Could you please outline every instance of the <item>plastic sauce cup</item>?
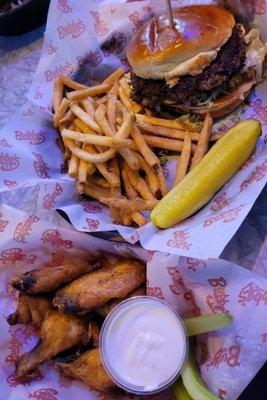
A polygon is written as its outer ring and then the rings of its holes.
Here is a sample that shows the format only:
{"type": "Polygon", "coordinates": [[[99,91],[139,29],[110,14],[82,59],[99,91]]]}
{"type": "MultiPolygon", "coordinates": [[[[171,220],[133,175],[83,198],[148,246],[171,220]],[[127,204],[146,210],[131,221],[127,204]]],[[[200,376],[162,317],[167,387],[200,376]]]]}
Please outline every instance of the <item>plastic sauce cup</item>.
{"type": "Polygon", "coordinates": [[[100,351],[103,365],[112,380],[121,388],[130,393],[145,395],[157,393],[169,387],[178,377],[187,357],[188,347],[187,334],[182,320],[173,308],[161,300],[148,296],[138,296],[126,300],[122,302],[112,310],[105,320],[100,333],[100,351]]]}

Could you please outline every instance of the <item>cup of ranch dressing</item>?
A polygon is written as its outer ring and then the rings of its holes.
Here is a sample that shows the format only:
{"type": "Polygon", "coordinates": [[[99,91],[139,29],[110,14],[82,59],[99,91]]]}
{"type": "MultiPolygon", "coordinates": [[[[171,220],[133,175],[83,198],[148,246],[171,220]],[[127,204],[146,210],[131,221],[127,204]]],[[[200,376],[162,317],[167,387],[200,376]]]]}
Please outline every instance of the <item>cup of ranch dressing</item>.
{"type": "Polygon", "coordinates": [[[121,388],[128,392],[143,395],[157,393],[169,387],[178,377],[187,357],[188,345],[186,330],[182,320],[174,310],[164,302],[156,298],[147,296],[138,296],[126,300],[122,302],[112,310],[105,320],[100,333],[100,351],[103,365],[113,381],[121,388]]]}

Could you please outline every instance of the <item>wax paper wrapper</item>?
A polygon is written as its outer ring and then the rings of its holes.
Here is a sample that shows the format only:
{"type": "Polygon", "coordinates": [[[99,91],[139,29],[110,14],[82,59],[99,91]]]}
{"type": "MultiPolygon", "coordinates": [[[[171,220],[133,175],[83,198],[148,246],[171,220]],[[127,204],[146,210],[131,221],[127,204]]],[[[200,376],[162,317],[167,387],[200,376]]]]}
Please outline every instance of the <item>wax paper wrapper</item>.
{"type": "MultiPolygon", "coordinates": [[[[233,316],[234,322],[229,328],[199,336],[197,342],[197,355],[202,377],[214,394],[225,400],[235,400],[247,385],[267,358],[267,281],[264,277],[238,266],[222,260],[199,261],[195,259],[158,252],[148,251],[136,245],[108,241],[75,231],[71,225],[62,219],[54,212],[50,213],[51,221],[42,219],[34,213],[22,211],[6,205],[0,205],[0,229],[3,233],[0,245],[0,327],[1,331],[0,354],[0,382],[1,392],[5,399],[20,399],[59,400],[76,398],[94,400],[98,399],[111,400],[112,396],[99,393],[91,390],[82,383],[65,379],[55,370],[51,360],[40,366],[31,377],[25,381],[18,381],[14,372],[14,363],[20,355],[32,348],[37,340],[36,330],[29,326],[19,325],[9,326],[5,319],[15,308],[17,292],[7,284],[11,278],[31,269],[57,266],[61,263],[81,260],[89,253],[107,252],[127,257],[136,257],[147,263],[147,294],[162,299],[174,307],[184,318],[188,317],[221,312],[228,312],[233,316]]],[[[165,400],[174,398],[171,393],[166,392],[160,397],[165,400]]]]}
{"type": "MultiPolygon", "coordinates": [[[[61,74],[71,75],[80,80],[92,83],[98,82],[120,65],[127,67],[125,51],[128,41],[145,20],[151,17],[155,12],[161,13],[165,6],[165,1],[135,1],[131,2],[117,1],[96,1],[88,0],[81,2],[66,0],[53,0],[50,7],[42,55],[29,95],[29,100],[13,117],[0,134],[0,189],[2,202],[21,208],[22,204],[30,194],[34,198],[35,212],[42,216],[55,208],[63,211],[77,230],[91,232],[100,232],[107,237],[110,232],[117,231],[127,242],[134,243],[138,241],[147,249],[165,251],[180,255],[188,255],[199,258],[218,257],[245,218],[266,182],[267,160],[264,141],[266,137],[266,82],[260,84],[250,98],[250,104],[238,109],[223,121],[219,121],[214,128],[215,131],[227,129],[242,118],[255,117],[261,121],[263,128],[263,134],[258,144],[257,151],[241,170],[215,197],[211,202],[193,217],[169,229],[159,231],[150,223],[140,229],[113,225],[109,211],[105,206],[93,201],[80,201],[75,191],[75,180],[67,175],[61,151],[62,143],[52,127],[51,100],[54,79],[61,74]]],[[[174,178],[175,162],[170,162],[163,167],[170,186],[174,178]]],[[[264,12],[257,16],[259,23],[265,16],[264,12]]],[[[251,4],[246,2],[245,10],[251,4]]],[[[173,6],[179,4],[174,1],[173,6]]]]}

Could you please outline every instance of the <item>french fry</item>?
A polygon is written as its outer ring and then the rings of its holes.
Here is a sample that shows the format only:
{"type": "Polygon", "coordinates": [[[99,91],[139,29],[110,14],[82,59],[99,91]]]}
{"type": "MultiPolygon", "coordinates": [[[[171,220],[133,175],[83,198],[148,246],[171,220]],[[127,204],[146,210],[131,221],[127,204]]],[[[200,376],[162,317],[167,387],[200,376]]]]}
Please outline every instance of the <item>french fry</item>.
{"type": "Polygon", "coordinates": [[[73,177],[76,177],[78,172],[79,158],[73,155],[72,154],[69,160],[68,167],[68,174],[73,177]]]}
{"type": "Polygon", "coordinates": [[[173,186],[176,186],[184,177],[186,175],[190,159],[191,151],[191,139],[189,134],[187,133],[185,136],[184,143],[180,158],[179,159],[177,163],[176,174],[173,186]]]}
{"type": "Polygon", "coordinates": [[[129,178],[127,172],[127,166],[126,168],[124,163],[122,166],[121,176],[122,175],[124,187],[126,194],[129,199],[134,199],[138,197],[138,194],[134,186],[132,186],[129,178]]]}
{"type": "Polygon", "coordinates": [[[166,127],[180,130],[184,131],[185,129],[183,125],[178,122],[174,120],[170,120],[161,118],[158,118],[141,114],[136,114],[136,119],[138,123],[146,123],[152,125],[163,127],[166,127]]]}
{"type": "Polygon", "coordinates": [[[126,109],[130,112],[136,113],[140,112],[142,108],[141,107],[140,105],[134,102],[129,98],[128,99],[127,95],[121,86],[120,85],[119,92],[119,96],[122,102],[126,109]]]}
{"type": "Polygon", "coordinates": [[[91,135],[96,135],[96,132],[90,128],[82,121],[78,118],[77,117],[74,119],[74,123],[78,130],[79,131],[84,133],[93,134],[91,135]]]}
{"type": "Polygon", "coordinates": [[[108,136],[112,137],[116,134],[115,133],[111,127],[106,117],[106,107],[104,104],[100,104],[97,108],[95,112],[95,118],[98,124],[105,135],[108,136]]]}
{"type": "Polygon", "coordinates": [[[147,219],[139,212],[137,211],[133,213],[132,212],[131,218],[132,216],[133,221],[140,227],[145,225],[147,223],[147,219]]]}
{"type": "Polygon", "coordinates": [[[96,99],[95,100],[95,101],[97,105],[101,104],[105,104],[107,101],[107,95],[105,95],[96,99]]]}
{"type": "Polygon", "coordinates": [[[112,93],[110,92],[107,97],[107,115],[108,121],[111,127],[114,132],[116,131],[116,107],[117,95],[114,93],[112,93]]]}
{"type": "Polygon", "coordinates": [[[94,118],[95,106],[94,108],[95,103],[94,99],[90,97],[84,99],[83,100],[82,98],[81,103],[84,108],[85,112],[89,115],[92,120],[94,120],[94,118]]]}
{"type": "Polygon", "coordinates": [[[91,179],[87,179],[87,181],[83,188],[83,193],[99,201],[101,201],[100,199],[104,197],[110,197],[111,193],[111,189],[109,188],[105,188],[101,186],[96,185],[93,180],[93,178],[89,178],[91,179]]]}
{"type": "Polygon", "coordinates": [[[107,84],[101,83],[103,84],[84,89],[76,90],[72,92],[67,93],[67,98],[72,101],[81,99],[86,98],[90,96],[97,96],[107,92],[110,88],[113,85],[111,84],[107,84]]]}
{"type": "MultiPolygon", "coordinates": [[[[118,187],[114,188],[116,187],[111,188],[111,197],[116,198],[120,198],[121,196],[120,178],[120,174],[118,162],[116,157],[110,161],[110,170],[117,178],[119,182],[119,183],[118,187]]],[[[114,222],[114,223],[119,224],[124,223],[122,224],[128,225],[129,221],[130,220],[123,215],[125,214],[122,210],[112,207],[110,207],[111,215],[114,222]]]]}
{"type": "Polygon", "coordinates": [[[144,158],[151,167],[155,167],[158,163],[159,162],[157,157],[156,156],[151,150],[148,145],[144,137],[141,133],[137,126],[135,125],[131,135],[139,150],[143,156],[144,158]]]}
{"type": "MultiPolygon", "coordinates": [[[[87,178],[88,170],[88,163],[83,160],[79,160],[78,171],[78,175],[77,173],[78,178],[78,182],[81,183],[85,183],[87,178]]],[[[93,165],[92,163],[91,165],[93,165]]]]}
{"type": "Polygon", "coordinates": [[[120,180],[118,176],[114,173],[108,170],[106,163],[100,163],[96,165],[99,171],[109,183],[111,187],[120,187],[120,180]]]}
{"type": "Polygon", "coordinates": [[[126,164],[125,166],[126,172],[131,184],[137,191],[141,196],[143,199],[148,200],[154,200],[155,198],[153,195],[144,179],[140,177],[138,173],[136,171],[132,171],[126,164]]]}
{"type": "Polygon", "coordinates": [[[146,174],[147,178],[147,182],[150,189],[153,194],[156,198],[159,198],[161,193],[160,192],[159,186],[158,184],[158,180],[155,174],[152,169],[142,156],[139,153],[135,152],[134,153],[134,154],[138,159],[142,168],[146,174]]]}
{"type": "Polygon", "coordinates": [[[126,81],[125,77],[122,77],[119,82],[120,85],[123,89],[128,98],[130,98],[131,92],[131,88],[127,81],[126,81]]]}
{"type": "Polygon", "coordinates": [[[133,213],[137,211],[141,211],[146,210],[150,211],[155,207],[158,202],[158,200],[144,200],[140,198],[135,199],[131,200],[124,198],[119,198],[121,199],[115,198],[106,197],[102,196],[99,200],[103,203],[109,206],[119,208],[125,209],[129,212],[133,213]]]}
{"type": "Polygon", "coordinates": [[[124,120],[121,126],[116,134],[115,134],[114,138],[115,144],[118,139],[127,139],[131,134],[134,128],[135,118],[134,114],[133,113],[129,113],[124,120]]]}
{"type": "MultiPolygon", "coordinates": [[[[146,142],[148,146],[175,151],[181,153],[181,152],[183,148],[183,143],[185,143],[181,140],[170,139],[158,137],[150,135],[143,135],[143,137],[146,142]]],[[[192,144],[191,149],[191,153],[194,153],[196,146],[195,144],[192,144]]]]}
{"type": "Polygon", "coordinates": [[[75,115],[80,119],[89,127],[95,131],[97,132],[101,132],[101,130],[99,126],[85,111],[81,109],[78,104],[74,103],[71,103],[70,106],[71,110],[73,113],[75,115]]]}
{"type": "Polygon", "coordinates": [[[212,119],[209,113],[208,114],[207,113],[203,122],[202,128],[199,135],[199,139],[192,160],[191,169],[193,169],[201,160],[208,150],[209,143],[209,139],[211,135],[212,121],[212,119]]]}
{"type": "Polygon", "coordinates": [[[65,117],[61,118],[58,124],[58,128],[60,132],[66,126],[67,126],[73,122],[75,118],[75,116],[71,110],[68,110],[64,116],[65,117]]]}
{"type": "Polygon", "coordinates": [[[85,89],[87,88],[87,86],[74,81],[68,77],[66,76],[62,76],[61,79],[63,84],[68,87],[74,90],[85,89]]]}
{"type": "Polygon", "coordinates": [[[94,176],[94,182],[95,184],[104,188],[111,188],[111,186],[109,182],[104,178],[100,176],[94,176]]]}
{"type": "MultiPolygon", "coordinates": [[[[143,131],[151,133],[154,135],[159,136],[166,137],[174,139],[179,139],[184,140],[185,135],[186,131],[185,130],[175,129],[167,127],[162,127],[143,122],[137,122],[137,126],[143,131]]],[[[198,141],[199,137],[199,133],[197,132],[190,132],[190,136],[192,141],[198,141]]]]}
{"type": "Polygon", "coordinates": [[[162,196],[164,196],[168,193],[168,189],[166,181],[163,170],[160,164],[160,162],[157,166],[157,175],[159,187],[162,194],[162,196]]]}
{"type": "Polygon", "coordinates": [[[75,144],[73,140],[66,138],[65,140],[65,144],[69,149],[75,156],[88,162],[97,163],[99,163],[107,161],[113,157],[115,155],[116,151],[115,149],[110,149],[98,154],[91,154],[81,149],[75,144]]]}
{"type": "Polygon", "coordinates": [[[123,74],[124,76],[125,71],[121,68],[119,68],[115,71],[103,81],[103,84],[108,84],[111,88],[112,86],[116,80],[120,79],[123,74]]]}
{"type": "Polygon", "coordinates": [[[56,127],[57,129],[60,119],[61,121],[64,116],[69,107],[69,101],[65,98],[64,97],[61,103],[57,109],[54,116],[54,122],[53,122],[55,129],[56,127]]]}
{"type": "Polygon", "coordinates": [[[52,102],[53,107],[55,114],[58,109],[62,101],[63,97],[63,86],[61,77],[59,77],[55,79],[54,84],[54,89],[52,101],[52,102]]]}
{"type": "Polygon", "coordinates": [[[118,151],[121,156],[126,162],[132,170],[137,171],[140,169],[140,164],[138,159],[137,158],[130,149],[126,148],[121,148],[123,149],[119,149],[118,151]]]}
{"type": "Polygon", "coordinates": [[[74,140],[83,143],[87,143],[95,145],[108,146],[114,146],[114,139],[110,137],[97,135],[87,134],[86,132],[86,134],[63,128],[61,134],[64,139],[66,138],[74,140]]]}

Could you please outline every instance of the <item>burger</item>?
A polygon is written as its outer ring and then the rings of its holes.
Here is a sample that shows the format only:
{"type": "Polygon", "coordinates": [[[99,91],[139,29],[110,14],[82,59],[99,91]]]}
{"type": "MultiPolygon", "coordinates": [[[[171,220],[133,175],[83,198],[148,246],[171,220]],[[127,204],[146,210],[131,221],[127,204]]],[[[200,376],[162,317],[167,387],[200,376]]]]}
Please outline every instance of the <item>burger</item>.
{"type": "Polygon", "coordinates": [[[259,37],[259,31],[255,29],[247,31],[243,25],[237,22],[230,11],[215,5],[192,5],[173,10],[174,23],[172,27],[166,15],[153,18],[143,25],[136,33],[129,44],[127,50],[127,56],[131,69],[131,77],[132,97],[136,102],[157,110],[167,107],[175,108],[183,113],[202,114],[209,112],[215,118],[221,117],[231,112],[247,97],[255,83],[262,79],[262,67],[265,55],[265,47],[259,37]]]}

